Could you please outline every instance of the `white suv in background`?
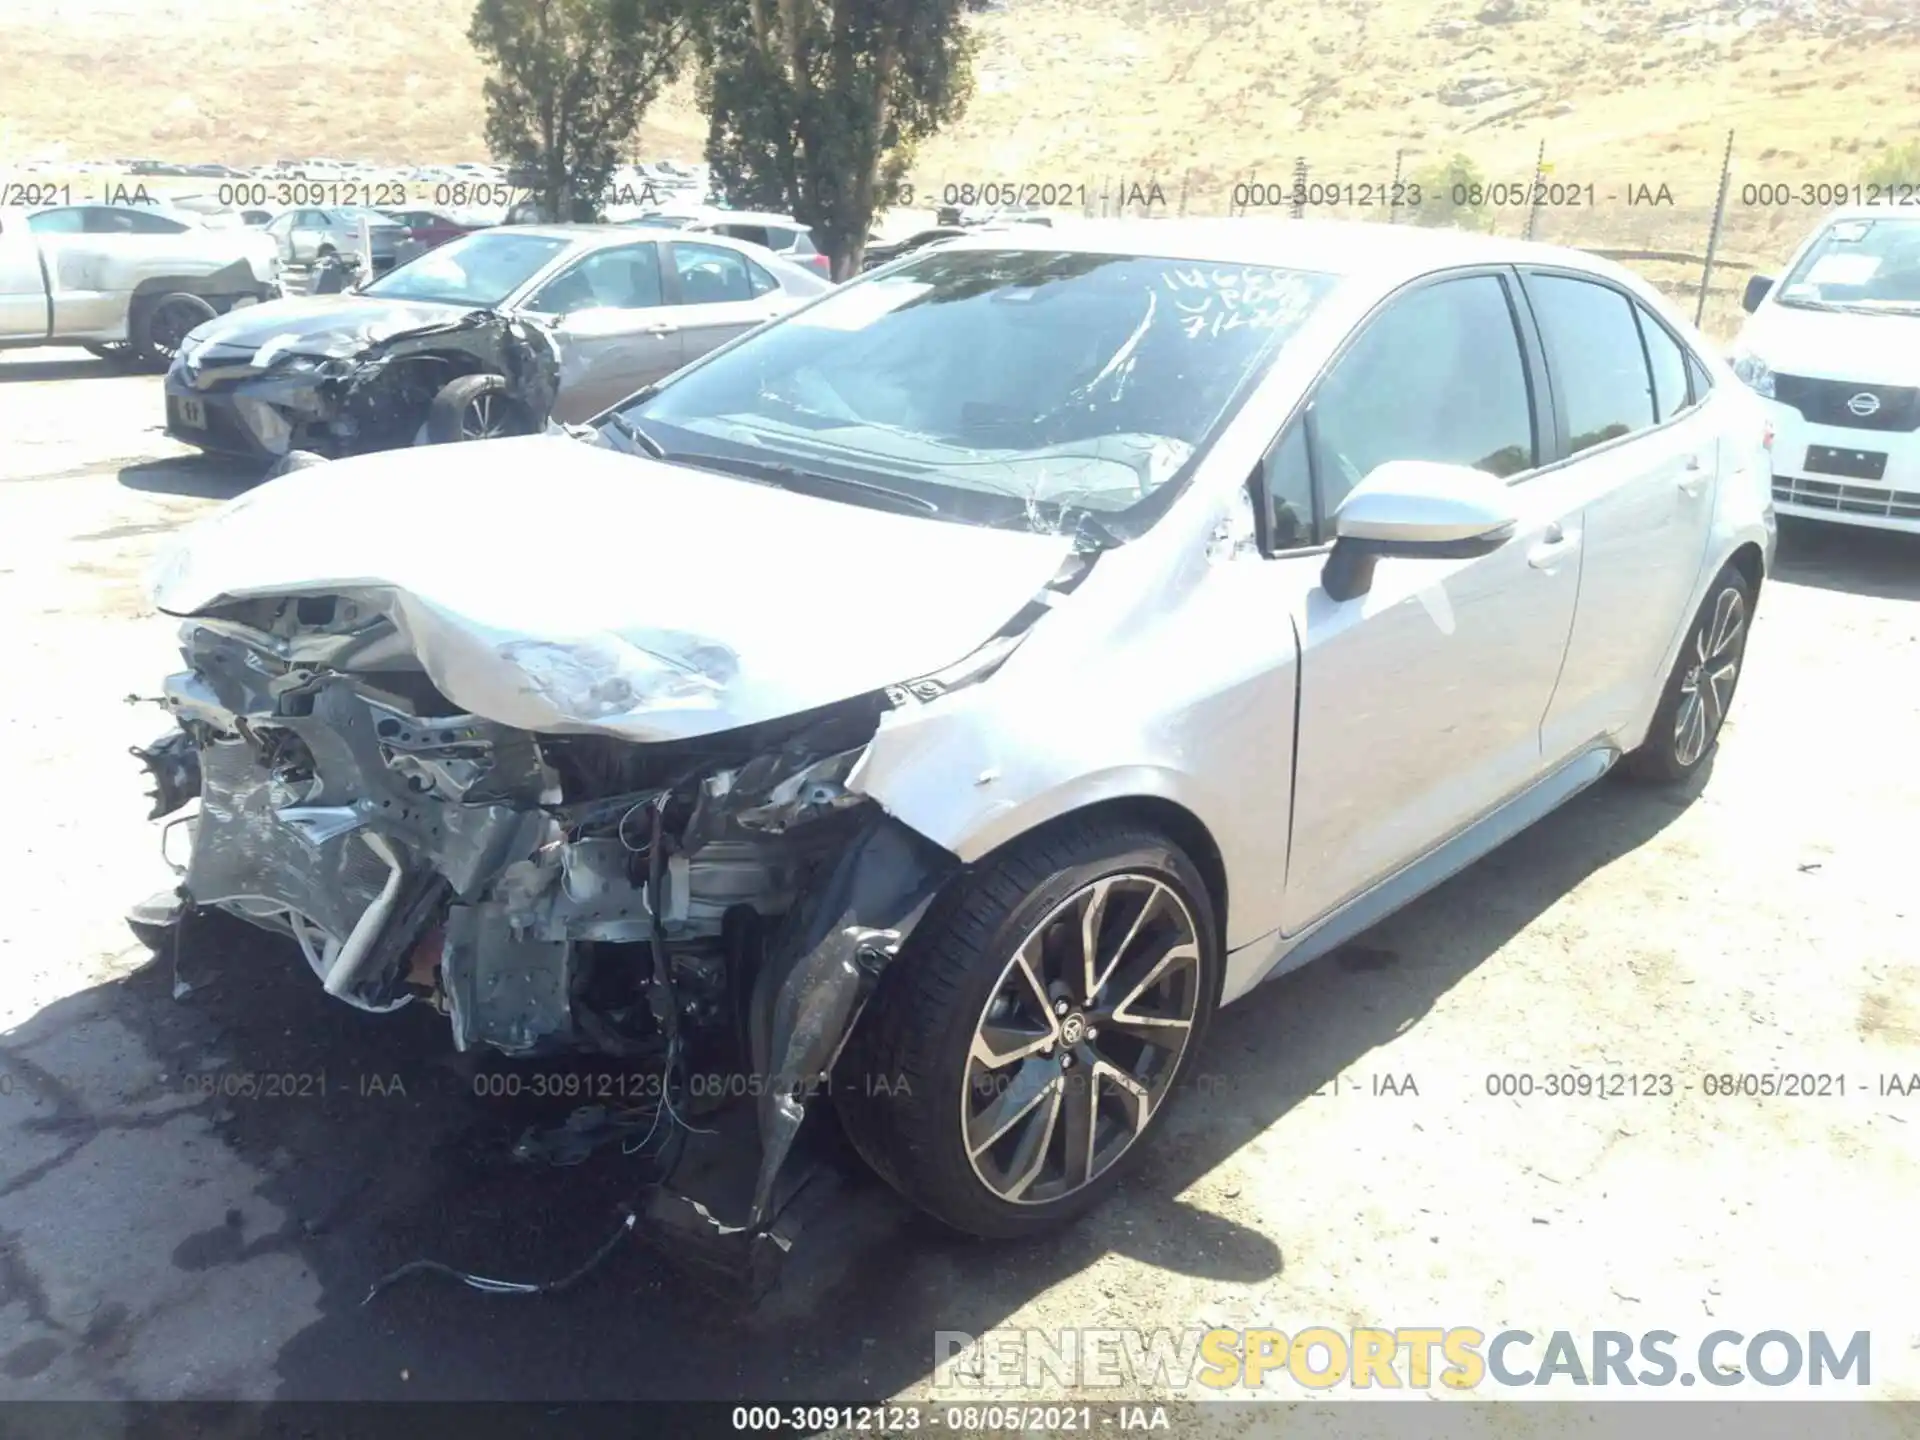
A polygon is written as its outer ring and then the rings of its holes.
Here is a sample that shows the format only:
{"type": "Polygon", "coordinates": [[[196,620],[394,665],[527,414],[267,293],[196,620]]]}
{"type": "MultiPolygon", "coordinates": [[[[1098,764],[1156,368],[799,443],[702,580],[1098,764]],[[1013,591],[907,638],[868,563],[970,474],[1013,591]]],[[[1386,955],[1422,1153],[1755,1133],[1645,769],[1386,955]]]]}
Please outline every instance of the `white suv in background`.
{"type": "Polygon", "coordinates": [[[1749,314],[1733,355],[1735,374],[1765,400],[1774,427],[1772,496],[1780,514],[1920,533],[1920,208],[1871,205],[1846,208],[1827,217],[1795,254],[1782,280],[1752,276],[1743,303],[1749,314]]]}

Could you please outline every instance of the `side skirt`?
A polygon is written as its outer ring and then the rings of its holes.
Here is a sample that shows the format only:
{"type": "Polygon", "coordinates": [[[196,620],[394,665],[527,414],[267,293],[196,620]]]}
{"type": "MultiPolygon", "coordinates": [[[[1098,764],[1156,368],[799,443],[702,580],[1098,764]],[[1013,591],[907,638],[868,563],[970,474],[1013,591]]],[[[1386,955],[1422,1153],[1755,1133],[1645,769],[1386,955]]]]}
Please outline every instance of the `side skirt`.
{"type": "Polygon", "coordinates": [[[1331,952],[1520,833],[1605,775],[1620,756],[1611,745],[1585,750],[1412,863],[1378,883],[1297,936],[1270,935],[1229,953],[1221,1004],[1229,1004],[1265,981],[1275,979],[1331,952]]]}

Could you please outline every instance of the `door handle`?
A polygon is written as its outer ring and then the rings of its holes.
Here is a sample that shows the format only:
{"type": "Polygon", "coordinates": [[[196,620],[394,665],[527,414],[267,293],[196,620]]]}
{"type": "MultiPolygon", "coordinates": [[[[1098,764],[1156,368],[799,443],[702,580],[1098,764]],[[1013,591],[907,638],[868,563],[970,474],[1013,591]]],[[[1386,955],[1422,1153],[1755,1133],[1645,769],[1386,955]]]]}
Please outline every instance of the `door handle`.
{"type": "Polygon", "coordinates": [[[657,336],[670,334],[674,332],[675,328],[669,321],[647,325],[643,330],[644,334],[657,336]]]}
{"type": "Polygon", "coordinates": [[[1696,455],[1688,458],[1678,482],[1678,488],[1689,497],[1696,497],[1701,493],[1707,482],[1708,472],[1701,458],[1696,455]]]}
{"type": "Polygon", "coordinates": [[[1552,522],[1547,527],[1540,542],[1530,549],[1527,556],[1527,562],[1532,568],[1547,569],[1557,564],[1575,549],[1578,542],[1577,535],[1569,536],[1558,522],[1552,522]]]}

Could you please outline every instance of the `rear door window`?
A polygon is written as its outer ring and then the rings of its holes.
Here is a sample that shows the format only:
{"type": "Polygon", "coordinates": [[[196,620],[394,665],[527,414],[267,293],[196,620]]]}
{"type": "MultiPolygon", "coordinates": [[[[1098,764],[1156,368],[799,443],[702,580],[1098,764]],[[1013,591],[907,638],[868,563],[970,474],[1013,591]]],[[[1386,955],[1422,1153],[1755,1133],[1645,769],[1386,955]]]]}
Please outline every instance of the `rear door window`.
{"type": "Polygon", "coordinates": [[[1665,421],[1689,406],[1688,357],[1680,344],[1660,322],[1641,306],[1635,304],[1634,311],[1642,334],[1651,371],[1658,420],[1665,421]]]}
{"type": "Polygon", "coordinates": [[[674,241],[672,245],[680,302],[684,304],[724,303],[751,300],[756,293],[746,258],[736,250],[688,241],[674,241]]]}
{"type": "Polygon", "coordinates": [[[1525,284],[1540,326],[1557,399],[1566,417],[1570,454],[1652,427],[1657,422],[1654,388],[1631,301],[1621,292],[1600,283],[1556,275],[1529,273],[1525,284]]]}

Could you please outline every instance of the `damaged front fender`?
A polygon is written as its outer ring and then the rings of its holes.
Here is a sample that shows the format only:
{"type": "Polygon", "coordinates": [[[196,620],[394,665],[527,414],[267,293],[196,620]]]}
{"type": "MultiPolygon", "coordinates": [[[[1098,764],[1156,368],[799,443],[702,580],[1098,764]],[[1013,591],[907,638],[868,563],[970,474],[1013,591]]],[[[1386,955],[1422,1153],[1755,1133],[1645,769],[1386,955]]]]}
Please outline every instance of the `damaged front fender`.
{"type": "Polygon", "coordinates": [[[807,1099],[825,1083],[879,974],[898,952],[938,892],[961,869],[958,859],[872,805],[857,836],[844,848],[830,873],[798,905],[755,984],[750,1034],[754,1074],[765,1082],[757,1101],[762,1153],[748,1227],[762,1227],[775,1211],[775,1185],[806,1115],[807,1099]]]}

